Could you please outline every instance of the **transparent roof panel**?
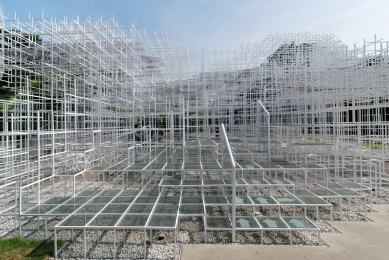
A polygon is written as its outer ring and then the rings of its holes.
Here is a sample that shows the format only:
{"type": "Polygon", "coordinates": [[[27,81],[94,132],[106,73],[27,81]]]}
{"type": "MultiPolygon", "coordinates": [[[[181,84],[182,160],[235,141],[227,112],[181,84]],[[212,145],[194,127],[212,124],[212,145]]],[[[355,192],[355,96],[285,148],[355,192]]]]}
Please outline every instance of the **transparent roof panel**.
{"type": "Polygon", "coordinates": [[[300,228],[305,229],[303,228],[310,229],[317,229],[308,219],[300,217],[282,217],[289,227],[294,228],[300,228]]]}
{"type": "Polygon", "coordinates": [[[278,217],[255,217],[263,228],[267,228],[272,229],[272,228],[277,229],[286,229],[289,227],[278,217]]]}
{"type": "Polygon", "coordinates": [[[254,218],[255,217],[247,217],[237,216],[236,219],[236,228],[260,228],[260,227],[254,218]]]}
{"type": "Polygon", "coordinates": [[[87,226],[94,226],[109,227],[114,226],[121,216],[121,214],[100,214],[96,216],[96,218],[91,221],[87,226]]]}
{"type": "Polygon", "coordinates": [[[148,219],[149,215],[143,214],[144,215],[136,214],[125,214],[122,219],[117,225],[118,226],[138,226],[140,227],[145,226],[146,223],[148,219]]]}
{"type": "Polygon", "coordinates": [[[181,203],[202,203],[203,201],[202,197],[198,196],[199,197],[194,196],[192,197],[181,197],[181,203]]]}
{"type": "Polygon", "coordinates": [[[225,216],[208,216],[210,217],[206,217],[207,228],[224,229],[228,229],[232,228],[229,218],[225,216]]]}
{"type": "Polygon", "coordinates": [[[158,203],[155,208],[154,211],[154,213],[161,214],[177,214],[178,208],[178,204],[160,204],[158,203]]]}
{"type": "Polygon", "coordinates": [[[130,205],[122,204],[110,204],[101,212],[104,213],[124,213],[127,209],[129,206],[130,205]]]}
{"type": "MultiPolygon", "coordinates": [[[[250,200],[247,196],[236,196],[235,199],[235,203],[238,204],[252,204],[250,200]]],[[[230,196],[227,197],[227,198],[230,204],[234,203],[232,201],[232,197],[230,196]]]]}
{"type": "Polygon", "coordinates": [[[254,203],[257,204],[277,204],[277,203],[274,199],[269,196],[250,196],[254,203]]]}
{"type": "Polygon", "coordinates": [[[178,215],[166,215],[152,214],[151,218],[148,224],[148,226],[153,227],[169,227],[174,228],[176,224],[177,216],[178,215]]]}
{"type": "Polygon", "coordinates": [[[179,207],[179,212],[180,214],[195,215],[200,215],[204,214],[204,209],[203,204],[181,204],[180,209],[179,207]]]}
{"type": "Polygon", "coordinates": [[[73,214],[59,224],[58,226],[66,227],[77,226],[84,226],[95,216],[92,214],[73,214]]]}
{"type": "Polygon", "coordinates": [[[133,204],[129,209],[127,212],[128,213],[151,213],[151,212],[153,208],[154,204],[133,204]]]}

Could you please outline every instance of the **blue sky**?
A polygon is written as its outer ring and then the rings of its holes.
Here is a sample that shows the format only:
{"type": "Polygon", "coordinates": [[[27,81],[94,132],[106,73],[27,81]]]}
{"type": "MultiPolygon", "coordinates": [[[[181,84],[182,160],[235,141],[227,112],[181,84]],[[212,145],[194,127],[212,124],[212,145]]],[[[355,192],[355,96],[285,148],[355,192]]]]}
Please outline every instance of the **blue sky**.
{"type": "Polygon", "coordinates": [[[129,25],[133,23],[149,33],[160,32],[165,29],[170,36],[173,44],[192,49],[224,50],[233,49],[241,43],[256,40],[260,40],[270,33],[306,31],[314,33],[332,32],[351,48],[355,42],[359,47],[363,45],[363,40],[372,41],[375,33],[379,39],[389,40],[389,13],[389,0],[383,0],[274,0],[34,0],[0,0],[0,4],[4,14],[13,17],[16,10],[18,19],[28,17],[28,11],[34,17],[41,17],[43,9],[45,17],[51,17],[75,19],[77,15],[82,19],[90,17],[94,20],[102,16],[107,19],[113,16],[123,25],[129,25]]]}

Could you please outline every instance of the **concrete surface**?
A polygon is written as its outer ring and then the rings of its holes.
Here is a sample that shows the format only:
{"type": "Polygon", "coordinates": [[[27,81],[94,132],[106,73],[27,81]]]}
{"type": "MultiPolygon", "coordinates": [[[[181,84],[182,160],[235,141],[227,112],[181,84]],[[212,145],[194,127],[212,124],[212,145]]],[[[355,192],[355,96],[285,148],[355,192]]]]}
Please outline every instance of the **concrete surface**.
{"type": "Polygon", "coordinates": [[[375,205],[372,207],[380,212],[369,213],[367,216],[375,222],[334,222],[334,226],[342,232],[342,234],[332,233],[321,234],[321,237],[330,247],[292,246],[263,246],[259,245],[255,246],[245,245],[221,245],[213,244],[183,245],[181,249],[181,260],[210,259],[221,259],[225,260],[230,259],[310,259],[340,259],[345,260],[350,259],[389,260],[389,205],[375,205]]]}

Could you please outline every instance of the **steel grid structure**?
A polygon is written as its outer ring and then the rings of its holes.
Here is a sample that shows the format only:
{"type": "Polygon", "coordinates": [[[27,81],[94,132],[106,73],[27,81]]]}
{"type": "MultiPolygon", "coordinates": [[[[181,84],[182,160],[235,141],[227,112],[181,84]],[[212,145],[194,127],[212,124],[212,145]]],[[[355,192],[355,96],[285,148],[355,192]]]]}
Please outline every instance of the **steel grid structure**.
{"type": "Polygon", "coordinates": [[[375,39],[351,50],[332,34],[289,33],[270,35],[261,41],[242,44],[232,52],[209,53],[183,50],[172,45],[166,33],[148,35],[140,32],[135,25],[121,26],[115,19],[91,21],[30,17],[24,20],[6,17],[0,12],[0,63],[1,93],[0,102],[1,138],[0,154],[1,215],[14,218],[15,228],[23,235],[23,218],[45,219],[45,237],[48,217],[64,218],[54,227],[54,238],[62,229],[78,229],[84,232],[84,258],[88,257],[86,233],[90,229],[114,229],[113,255],[116,256],[117,231],[140,230],[144,232],[144,252],[146,252],[146,231],[156,229],[172,229],[175,235],[175,244],[181,216],[200,216],[204,222],[204,232],[215,230],[230,232],[235,243],[235,231],[261,232],[261,243],[264,232],[315,231],[320,244],[320,230],[307,212],[311,208],[329,208],[328,218],[332,228],[333,209],[328,200],[339,201],[341,220],[344,200],[362,200],[365,220],[368,199],[372,208],[372,190],[377,200],[389,178],[385,164],[389,159],[389,54],[388,42],[375,39]],[[236,211],[243,207],[252,208],[246,217],[238,217],[236,211]],[[224,208],[225,216],[214,215],[207,207],[224,208]],[[264,211],[264,216],[256,216],[256,210],[264,211]],[[188,198],[191,192],[197,196],[188,198]]]}

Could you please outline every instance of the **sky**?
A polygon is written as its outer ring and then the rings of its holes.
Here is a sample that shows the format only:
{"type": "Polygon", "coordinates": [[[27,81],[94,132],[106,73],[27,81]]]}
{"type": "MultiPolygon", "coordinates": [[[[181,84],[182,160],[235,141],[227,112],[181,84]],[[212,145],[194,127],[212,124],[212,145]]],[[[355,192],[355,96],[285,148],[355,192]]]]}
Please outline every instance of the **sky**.
{"type": "Polygon", "coordinates": [[[33,17],[42,17],[42,10],[45,18],[52,17],[74,19],[78,16],[81,20],[89,18],[96,21],[101,15],[105,19],[115,18],[124,26],[129,26],[134,23],[140,30],[150,33],[166,31],[174,45],[191,49],[222,50],[232,50],[243,42],[260,40],[270,33],[296,32],[325,33],[333,33],[352,49],[355,42],[358,47],[362,47],[364,39],[372,41],[377,33],[377,39],[389,40],[389,32],[388,28],[389,20],[389,0],[249,0],[33,0],[0,0],[0,5],[5,16],[14,17],[15,11],[19,19],[28,17],[29,13],[33,17]]]}

